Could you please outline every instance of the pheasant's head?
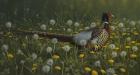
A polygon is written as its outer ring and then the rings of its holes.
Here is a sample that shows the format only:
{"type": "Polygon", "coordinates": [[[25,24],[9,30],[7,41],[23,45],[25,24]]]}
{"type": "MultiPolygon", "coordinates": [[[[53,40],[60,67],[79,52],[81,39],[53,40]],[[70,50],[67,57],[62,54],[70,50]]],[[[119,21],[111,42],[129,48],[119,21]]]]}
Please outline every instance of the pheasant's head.
{"type": "Polygon", "coordinates": [[[112,13],[110,12],[104,12],[102,16],[102,22],[106,22],[110,23],[112,18],[112,13]]]}

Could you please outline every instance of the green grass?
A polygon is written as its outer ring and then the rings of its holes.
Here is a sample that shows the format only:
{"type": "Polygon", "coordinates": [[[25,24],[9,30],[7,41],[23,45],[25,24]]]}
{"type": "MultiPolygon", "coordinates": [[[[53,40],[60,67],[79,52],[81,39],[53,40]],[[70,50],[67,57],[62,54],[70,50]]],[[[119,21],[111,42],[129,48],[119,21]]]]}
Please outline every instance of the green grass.
{"type": "MultiPolygon", "coordinates": [[[[137,24],[135,25],[130,24],[131,21],[127,19],[123,20],[120,18],[117,19],[114,19],[111,25],[115,27],[115,30],[111,32],[111,36],[109,40],[105,46],[97,51],[98,52],[93,52],[91,53],[89,49],[84,48],[85,52],[84,56],[80,58],[78,54],[77,55],[78,50],[76,47],[68,43],[60,42],[53,44],[51,40],[43,37],[39,37],[39,39],[33,39],[33,35],[19,35],[13,34],[12,30],[20,29],[25,30],[42,31],[44,31],[40,29],[41,24],[46,24],[47,28],[45,31],[52,33],[64,34],[69,35],[73,35],[78,32],[85,29],[84,27],[89,27],[91,22],[87,21],[77,21],[81,24],[79,25],[81,26],[75,27],[73,23],[71,26],[68,26],[64,20],[60,19],[58,19],[55,25],[53,25],[49,24],[49,21],[42,23],[34,25],[31,23],[21,23],[20,25],[16,24],[12,24],[12,26],[10,29],[5,26],[5,24],[4,24],[0,26],[0,31],[4,31],[5,35],[0,37],[0,48],[1,46],[0,53],[0,75],[90,75],[93,70],[94,70],[99,73],[98,74],[99,75],[108,75],[107,72],[109,68],[113,68],[115,70],[115,74],[112,75],[139,75],[140,73],[139,71],[140,67],[139,68],[140,56],[139,58],[140,52],[139,50],[140,46],[140,34],[139,36],[140,31],[139,29],[140,25],[137,21],[133,21],[137,24]],[[46,73],[42,71],[42,67],[46,65],[47,65],[47,61],[48,59],[52,59],[53,60],[53,64],[54,65],[50,66],[50,71],[46,73]],[[70,51],[66,52],[62,47],[66,45],[68,45],[71,47],[70,51]],[[52,47],[53,51],[52,53],[47,53],[46,48],[48,47],[52,47]],[[125,57],[121,57],[120,54],[123,50],[127,52],[127,55],[125,57]],[[111,54],[114,50],[118,54],[116,55],[118,56],[113,58],[111,54]],[[138,47],[138,51],[133,51],[132,49],[133,45],[138,47]],[[1,47],[4,45],[8,45],[8,49],[6,50],[5,50],[1,47]],[[95,66],[95,62],[99,60],[100,62],[100,66],[95,66]],[[119,27],[119,22],[123,22],[124,26],[125,27],[119,27]],[[116,45],[114,49],[110,48],[110,44],[116,45]],[[106,73],[104,74],[100,73],[102,68],[106,73]],[[66,31],[69,27],[72,31],[70,32],[66,31]],[[129,36],[132,40],[126,41],[129,36]],[[120,70],[121,68],[126,71],[124,72],[120,70]],[[127,29],[126,32],[122,30],[127,29]],[[89,68],[86,71],[85,68],[89,68]],[[52,28],[52,30],[49,29],[52,28]],[[21,50],[21,52],[18,51],[21,50]]],[[[97,26],[102,27],[99,22],[97,18],[95,22],[97,26]]],[[[96,75],[96,74],[92,74],[92,75],[96,75]]]]}

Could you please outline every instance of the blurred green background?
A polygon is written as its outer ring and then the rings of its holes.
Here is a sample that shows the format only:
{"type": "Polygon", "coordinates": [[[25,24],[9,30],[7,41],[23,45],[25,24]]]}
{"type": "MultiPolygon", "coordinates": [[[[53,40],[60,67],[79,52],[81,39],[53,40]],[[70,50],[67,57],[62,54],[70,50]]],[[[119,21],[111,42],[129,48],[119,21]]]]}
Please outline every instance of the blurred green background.
{"type": "Polygon", "coordinates": [[[55,19],[60,19],[58,18],[64,19],[81,20],[89,20],[95,17],[96,16],[100,17],[101,13],[105,11],[109,11],[114,12],[112,13],[116,15],[115,16],[123,18],[123,17],[135,19],[139,19],[140,18],[139,13],[140,15],[140,9],[139,11],[140,5],[140,0],[0,0],[0,22],[3,22],[8,20],[13,21],[27,21],[32,20],[33,22],[37,22],[44,21],[48,19],[54,18],[55,19]]]}

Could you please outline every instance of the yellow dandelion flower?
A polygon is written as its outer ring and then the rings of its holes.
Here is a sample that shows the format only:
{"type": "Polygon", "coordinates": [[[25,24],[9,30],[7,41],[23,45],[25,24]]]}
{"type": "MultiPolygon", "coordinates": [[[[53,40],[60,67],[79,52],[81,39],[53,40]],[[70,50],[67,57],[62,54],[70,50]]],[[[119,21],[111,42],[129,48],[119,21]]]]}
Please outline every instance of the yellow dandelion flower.
{"type": "Polygon", "coordinates": [[[131,41],[132,44],[135,44],[137,42],[135,41],[131,41]]]}
{"type": "Polygon", "coordinates": [[[130,58],[137,58],[137,55],[135,54],[130,54],[130,58]]]}
{"type": "Polygon", "coordinates": [[[122,33],[123,36],[127,35],[127,33],[122,33]]]}
{"type": "Polygon", "coordinates": [[[15,56],[11,53],[7,53],[7,58],[9,59],[13,59],[14,57],[15,56]]]}
{"type": "Polygon", "coordinates": [[[84,58],[85,54],[83,53],[82,52],[79,56],[79,58],[84,58]]]}
{"type": "Polygon", "coordinates": [[[120,68],[121,73],[122,72],[126,72],[126,69],[124,68],[120,68]]]}
{"type": "Polygon", "coordinates": [[[91,54],[95,54],[95,51],[90,51],[91,54]]]}
{"type": "Polygon", "coordinates": [[[90,72],[91,70],[91,68],[90,67],[86,67],[83,69],[87,72],[90,72]]]}
{"type": "Polygon", "coordinates": [[[108,62],[109,64],[113,64],[114,62],[114,60],[113,59],[109,59],[108,62]]]}
{"type": "Polygon", "coordinates": [[[38,65],[34,63],[33,65],[32,63],[32,70],[34,73],[37,69],[38,65]]]}
{"type": "Polygon", "coordinates": [[[53,67],[57,70],[61,70],[61,68],[62,67],[58,66],[53,67]]]}
{"type": "Polygon", "coordinates": [[[92,70],[91,75],[98,75],[98,72],[96,70],[92,70]]]}
{"type": "Polygon", "coordinates": [[[121,48],[117,47],[116,46],[115,50],[119,50],[121,48]]]}
{"type": "Polygon", "coordinates": [[[59,59],[60,57],[60,56],[55,54],[51,57],[54,59],[59,59]]]}
{"type": "Polygon", "coordinates": [[[140,43],[136,43],[136,45],[140,45],[140,43]]]}
{"type": "Polygon", "coordinates": [[[103,69],[100,70],[102,74],[106,74],[106,71],[103,69]]]}
{"type": "Polygon", "coordinates": [[[132,33],[135,35],[139,35],[139,33],[135,31],[135,32],[132,33]]]}
{"type": "Polygon", "coordinates": [[[126,49],[132,48],[129,46],[125,46],[126,49]]]}

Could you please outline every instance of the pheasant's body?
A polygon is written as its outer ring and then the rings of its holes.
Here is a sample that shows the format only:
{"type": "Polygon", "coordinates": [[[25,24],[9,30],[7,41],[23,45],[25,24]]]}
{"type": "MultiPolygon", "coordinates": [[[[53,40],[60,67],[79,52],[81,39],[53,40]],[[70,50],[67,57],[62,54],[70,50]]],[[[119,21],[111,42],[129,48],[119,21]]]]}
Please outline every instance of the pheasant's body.
{"type": "Polygon", "coordinates": [[[60,41],[65,42],[69,42],[73,44],[79,46],[77,47],[81,47],[84,45],[81,45],[81,41],[83,40],[86,41],[86,45],[83,46],[91,49],[95,49],[95,48],[97,45],[99,49],[100,48],[106,43],[108,39],[110,34],[109,21],[109,17],[107,13],[104,13],[102,17],[102,20],[103,28],[97,28],[97,27],[86,30],[80,33],[76,34],[73,36],[66,35],[52,34],[44,32],[40,32],[26,31],[19,31],[20,34],[26,34],[24,35],[31,34],[37,34],[42,37],[46,37],[50,39],[55,38],[59,39],[57,40],[60,41]]]}

